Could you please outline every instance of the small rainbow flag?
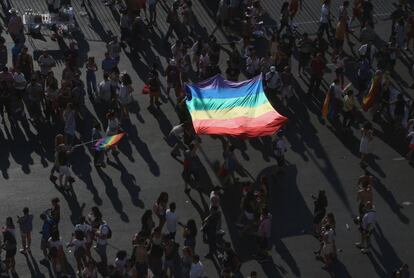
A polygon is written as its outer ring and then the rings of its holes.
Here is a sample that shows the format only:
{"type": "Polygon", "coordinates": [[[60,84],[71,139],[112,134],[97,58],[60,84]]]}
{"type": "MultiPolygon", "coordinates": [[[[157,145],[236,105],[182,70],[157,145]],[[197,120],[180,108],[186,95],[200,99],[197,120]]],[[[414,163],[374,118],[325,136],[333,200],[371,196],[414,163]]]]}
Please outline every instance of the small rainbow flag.
{"type": "Polygon", "coordinates": [[[96,149],[94,150],[102,151],[118,143],[120,140],[125,134],[126,133],[120,133],[115,135],[102,138],[98,140],[94,147],[96,149]]]}
{"type": "Polygon", "coordinates": [[[325,120],[326,119],[332,120],[335,114],[335,105],[334,100],[335,102],[335,98],[332,94],[330,88],[326,94],[324,102],[322,108],[322,116],[325,120]]]}

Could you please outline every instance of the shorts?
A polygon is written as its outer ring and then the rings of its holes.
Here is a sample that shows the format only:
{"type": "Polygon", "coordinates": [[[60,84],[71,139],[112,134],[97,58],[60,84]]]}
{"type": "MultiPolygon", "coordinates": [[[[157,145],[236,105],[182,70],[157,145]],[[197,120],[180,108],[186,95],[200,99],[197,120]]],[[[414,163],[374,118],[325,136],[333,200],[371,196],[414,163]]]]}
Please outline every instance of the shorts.
{"type": "Polygon", "coordinates": [[[410,144],[409,147],[409,149],[414,151],[414,144],[410,144]]]}
{"type": "Polygon", "coordinates": [[[6,250],[6,253],[5,258],[7,259],[14,258],[17,252],[17,249],[16,248],[12,248],[14,249],[6,250]]]}
{"type": "Polygon", "coordinates": [[[160,95],[160,90],[150,90],[149,95],[152,97],[159,97],[160,95]]]}
{"type": "Polygon", "coordinates": [[[330,256],[334,254],[334,250],[333,246],[334,247],[332,243],[324,243],[322,247],[321,254],[323,256],[330,256]]]}
{"type": "Polygon", "coordinates": [[[59,174],[62,175],[69,177],[71,176],[71,173],[69,167],[66,165],[62,165],[60,166],[59,167],[59,174]]]}

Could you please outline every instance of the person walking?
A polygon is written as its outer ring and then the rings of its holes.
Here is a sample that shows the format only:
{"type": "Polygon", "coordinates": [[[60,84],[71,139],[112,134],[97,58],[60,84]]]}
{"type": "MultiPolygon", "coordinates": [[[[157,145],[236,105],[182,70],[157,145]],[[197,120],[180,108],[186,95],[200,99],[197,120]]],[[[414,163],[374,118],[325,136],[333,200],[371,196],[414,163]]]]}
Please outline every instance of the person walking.
{"type": "Polygon", "coordinates": [[[128,106],[133,102],[132,91],[133,93],[132,81],[130,75],[126,73],[125,73],[121,75],[121,83],[118,91],[117,92],[117,98],[120,106],[121,112],[121,120],[125,120],[128,121],[130,120],[129,115],[128,106]]]}
{"type": "Polygon", "coordinates": [[[168,40],[172,33],[173,33],[174,31],[178,38],[179,37],[180,29],[179,31],[180,22],[178,13],[179,3],[178,1],[175,1],[172,6],[168,12],[166,19],[166,21],[168,25],[168,29],[164,37],[165,42],[168,42],[168,40]]]}
{"type": "Polygon", "coordinates": [[[23,209],[23,216],[17,216],[17,222],[19,225],[20,231],[21,233],[22,247],[19,251],[23,254],[26,254],[26,252],[31,252],[31,235],[33,228],[33,223],[32,225],[33,219],[33,215],[29,213],[29,208],[25,207],[23,209]]]}
{"type": "Polygon", "coordinates": [[[332,37],[332,35],[330,33],[331,24],[330,19],[330,9],[329,4],[330,6],[330,0],[324,0],[321,9],[321,13],[319,23],[318,33],[318,37],[322,38],[323,37],[323,33],[326,32],[327,37],[328,41],[331,41],[332,37]]]}
{"type": "Polygon", "coordinates": [[[92,101],[98,92],[97,87],[96,75],[96,72],[98,69],[97,65],[93,56],[90,56],[85,66],[86,70],[86,79],[87,93],[92,101]]]}
{"type": "Polygon", "coordinates": [[[313,201],[314,199],[314,210],[313,227],[314,233],[316,237],[320,237],[319,236],[321,232],[321,223],[326,214],[326,209],[328,205],[328,201],[324,190],[319,190],[318,196],[316,198],[313,194],[312,197],[313,201]]]}
{"type": "Polygon", "coordinates": [[[171,239],[175,240],[176,231],[177,229],[178,220],[175,210],[176,212],[176,204],[175,202],[171,202],[169,205],[169,207],[166,211],[166,227],[169,235],[171,239]]]}
{"type": "Polygon", "coordinates": [[[104,220],[101,220],[101,222],[98,229],[97,229],[95,233],[96,245],[94,246],[95,250],[99,256],[101,261],[101,268],[105,274],[107,269],[108,263],[107,252],[108,238],[109,240],[112,236],[112,231],[104,220]]]}
{"type": "Polygon", "coordinates": [[[265,206],[262,210],[260,216],[259,224],[257,234],[258,252],[257,257],[259,261],[259,262],[267,259],[268,257],[268,251],[269,247],[271,244],[270,240],[271,236],[272,216],[269,212],[267,206],[265,206]]]}
{"type": "Polygon", "coordinates": [[[365,254],[370,252],[371,243],[370,238],[371,235],[375,227],[375,225],[377,217],[377,213],[374,207],[371,202],[367,202],[366,206],[366,210],[361,220],[360,232],[361,236],[361,241],[356,243],[355,242],[356,247],[360,248],[362,253],[365,254]]]}
{"type": "Polygon", "coordinates": [[[209,214],[203,221],[203,225],[201,229],[203,233],[203,238],[206,243],[207,241],[207,243],[209,247],[209,251],[205,258],[213,259],[214,255],[216,255],[217,247],[217,233],[221,224],[221,213],[218,207],[217,206],[213,206],[210,210],[209,214]]]}
{"type": "Polygon", "coordinates": [[[361,135],[359,151],[361,156],[360,165],[363,169],[367,167],[367,158],[370,152],[370,143],[373,139],[373,130],[372,125],[368,122],[366,122],[361,130],[361,135]]]}
{"type": "Polygon", "coordinates": [[[167,192],[161,192],[156,201],[153,207],[153,211],[158,218],[159,219],[159,223],[158,227],[159,227],[162,229],[166,221],[166,211],[169,197],[167,192]]]}
{"type": "Polygon", "coordinates": [[[344,96],[343,101],[343,117],[342,126],[347,130],[349,130],[352,125],[354,121],[354,115],[356,112],[356,102],[354,96],[353,90],[348,90],[344,96]]]}

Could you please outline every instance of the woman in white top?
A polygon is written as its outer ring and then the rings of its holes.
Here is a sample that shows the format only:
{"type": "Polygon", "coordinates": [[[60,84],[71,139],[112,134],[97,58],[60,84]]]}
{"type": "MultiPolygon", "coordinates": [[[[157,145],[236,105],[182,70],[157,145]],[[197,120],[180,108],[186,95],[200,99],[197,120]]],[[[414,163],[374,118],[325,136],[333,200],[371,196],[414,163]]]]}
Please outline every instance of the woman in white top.
{"type": "Polygon", "coordinates": [[[86,244],[85,235],[82,230],[78,229],[79,230],[75,230],[75,232],[71,241],[67,246],[68,247],[73,247],[74,249],[74,256],[76,260],[77,266],[78,271],[77,274],[81,273],[83,268],[86,263],[86,244]]]}
{"type": "Polygon", "coordinates": [[[131,85],[132,83],[130,76],[126,73],[124,73],[121,77],[121,84],[119,89],[117,92],[118,96],[118,101],[120,105],[121,109],[121,118],[129,120],[129,117],[128,106],[133,100],[132,95],[133,89],[131,85]]]}
{"type": "Polygon", "coordinates": [[[360,163],[361,167],[366,167],[366,160],[367,156],[370,152],[369,147],[369,145],[373,138],[373,132],[372,125],[368,122],[366,122],[361,130],[361,134],[362,134],[360,141],[360,149],[361,159],[360,163]]]}

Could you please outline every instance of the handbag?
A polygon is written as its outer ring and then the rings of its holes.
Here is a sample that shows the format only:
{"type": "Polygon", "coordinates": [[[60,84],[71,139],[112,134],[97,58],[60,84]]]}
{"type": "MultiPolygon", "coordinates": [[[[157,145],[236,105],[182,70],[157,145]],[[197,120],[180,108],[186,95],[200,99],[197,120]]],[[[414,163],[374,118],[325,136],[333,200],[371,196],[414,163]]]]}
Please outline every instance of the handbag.
{"type": "Polygon", "coordinates": [[[150,88],[148,84],[145,84],[142,90],[142,94],[144,94],[145,95],[150,93],[150,88]]]}

